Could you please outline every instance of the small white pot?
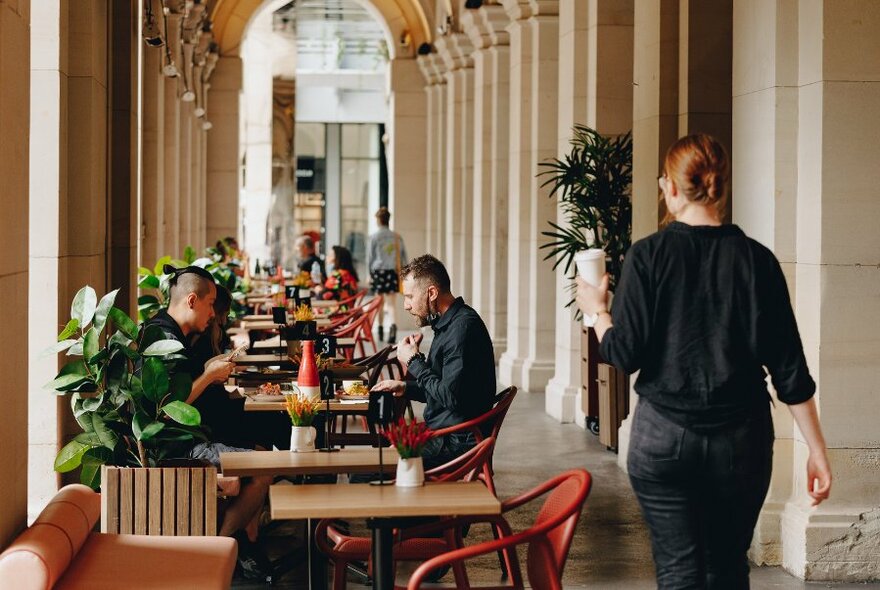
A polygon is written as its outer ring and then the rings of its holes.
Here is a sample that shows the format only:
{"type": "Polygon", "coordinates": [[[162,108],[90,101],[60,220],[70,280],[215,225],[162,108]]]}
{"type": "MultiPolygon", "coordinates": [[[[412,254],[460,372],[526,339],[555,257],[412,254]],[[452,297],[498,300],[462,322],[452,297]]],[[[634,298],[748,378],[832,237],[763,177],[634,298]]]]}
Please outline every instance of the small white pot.
{"type": "Polygon", "coordinates": [[[316,429],[311,426],[292,426],[291,432],[290,447],[290,452],[315,452],[316,429]]]}
{"type": "Polygon", "coordinates": [[[409,459],[399,458],[397,466],[396,479],[396,485],[402,487],[418,487],[424,485],[425,479],[423,461],[422,457],[414,457],[409,459]]]}

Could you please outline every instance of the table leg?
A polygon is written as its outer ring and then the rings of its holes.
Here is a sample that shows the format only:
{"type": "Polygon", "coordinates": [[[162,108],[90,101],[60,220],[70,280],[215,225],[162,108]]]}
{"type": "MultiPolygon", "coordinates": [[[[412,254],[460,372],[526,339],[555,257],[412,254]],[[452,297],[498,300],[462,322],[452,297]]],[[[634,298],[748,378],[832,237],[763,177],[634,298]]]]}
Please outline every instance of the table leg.
{"type": "Polygon", "coordinates": [[[373,587],[378,590],[393,590],[394,586],[393,549],[393,529],[390,523],[384,522],[380,519],[369,519],[368,523],[372,530],[373,587]]]}
{"type": "Polygon", "coordinates": [[[318,521],[314,519],[307,519],[307,539],[309,570],[309,586],[310,590],[327,590],[328,586],[326,559],[319,551],[315,542],[315,531],[318,521]]]}

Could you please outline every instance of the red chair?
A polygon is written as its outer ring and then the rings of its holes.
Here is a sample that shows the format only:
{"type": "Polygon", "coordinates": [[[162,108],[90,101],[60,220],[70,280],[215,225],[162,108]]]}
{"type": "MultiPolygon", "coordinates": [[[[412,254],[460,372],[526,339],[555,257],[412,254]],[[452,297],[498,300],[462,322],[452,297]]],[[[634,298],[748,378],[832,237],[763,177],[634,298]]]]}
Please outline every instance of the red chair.
{"type": "Polygon", "coordinates": [[[347,347],[343,349],[343,353],[346,359],[346,362],[351,363],[356,352],[362,356],[366,356],[365,342],[372,342],[372,336],[368,331],[368,315],[362,314],[346,325],[334,331],[326,331],[325,334],[333,335],[339,338],[353,338],[355,343],[353,348],[347,347]]]}
{"type": "MultiPolygon", "coordinates": [[[[513,535],[503,516],[488,518],[484,517],[458,518],[441,521],[441,525],[458,530],[466,524],[490,521],[505,529],[505,535],[500,539],[454,550],[431,559],[418,567],[409,580],[407,590],[419,590],[429,574],[435,569],[447,566],[461,569],[466,560],[500,551],[507,555],[510,563],[510,585],[492,588],[498,590],[511,588],[523,589],[524,585],[516,552],[516,546],[527,544],[527,576],[531,588],[538,590],[562,590],[561,579],[575,529],[591,487],[591,475],[584,469],[576,469],[561,474],[533,489],[515,498],[502,503],[502,514],[521,506],[549,492],[533,526],[522,532],[513,535]]],[[[456,588],[471,588],[465,575],[464,579],[456,579],[456,588]]]]}
{"type": "MultiPolygon", "coordinates": [[[[371,563],[371,539],[367,537],[359,537],[347,535],[335,528],[332,520],[323,520],[318,523],[315,533],[316,543],[320,551],[334,562],[334,590],[344,590],[346,586],[346,572],[348,564],[355,561],[371,563]]],[[[452,461],[425,472],[426,481],[436,482],[449,481],[474,481],[482,471],[494,448],[495,441],[494,437],[488,437],[474,447],[452,461]]],[[[448,527],[439,527],[444,537],[423,537],[408,534],[406,529],[398,532],[399,540],[393,547],[395,564],[399,561],[423,561],[442,554],[460,546],[455,529],[448,527]]],[[[463,568],[459,568],[463,576],[463,568]]]]}
{"type": "MultiPolygon", "coordinates": [[[[437,437],[455,433],[469,432],[473,433],[476,441],[478,442],[489,436],[498,438],[503,421],[517,393],[517,388],[512,386],[495,395],[492,409],[480,416],[471,420],[452,426],[436,430],[432,434],[437,437]]],[[[492,457],[490,457],[480,477],[494,495],[497,495],[493,479],[492,457]]]]}

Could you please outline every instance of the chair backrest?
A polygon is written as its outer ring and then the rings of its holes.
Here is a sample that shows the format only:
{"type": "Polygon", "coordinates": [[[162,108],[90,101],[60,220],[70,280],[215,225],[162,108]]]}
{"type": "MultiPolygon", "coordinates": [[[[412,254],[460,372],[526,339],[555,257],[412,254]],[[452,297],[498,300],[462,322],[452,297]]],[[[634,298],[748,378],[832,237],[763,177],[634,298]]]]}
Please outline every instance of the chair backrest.
{"type": "Polygon", "coordinates": [[[393,346],[387,346],[371,357],[371,362],[365,365],[370,367],[367,385],[368,390],[371,390],[379,381],[382,373],[385,368],[387,359],[391,352],[393,346]]]}
{"type": "Polygon", "coordinates": [[[488,437],[461,455],[445,464],[428,470],[425,474],[426,480],[435,482],[452,481],[463,481],[467,482],[474,481],[483,470],[492,455],[495,443],[495,437],[488,437]]]}
{"type": "Polygon", "coordinates": [[[372,331],[375,319],[379,312],[382,310],[384,302],[384,297],[381,295],[377,295],[361,307],[361,309],[368,318],[368,329],[372,331]]]}
{"type": "Polygon", "coordinates": [[[517,388],[512,386],[495,395],[492,409],[477,417],[462,423],[435,431],[435,435],[440,436],[460,432],[473,432],[478,441],[488,436],[498,437],[501,426],[517,392],[517,388]]]}
{"type": "Polygon", "coordinates": [[[0,556],[0,588],[33,589],[51,589],[62,576],[86,541],[100,515],[101,509],[100,495],[84,485],[74,484],[62,488],[44,509],[31,527],[25,530],[0,556]]]}
{"type": "Polygon", "coordinates": [[[535,523],[525,534],[533,534],[527,554],[527,572],[530,583],[534,586],[552,577],[561,578],[574,533],[581,514],[582,508],[591,488],[591,476],[586,470],[578,469],[563,473],[543,484],[544,492],[550,491],[536,518],[535,523]]]}

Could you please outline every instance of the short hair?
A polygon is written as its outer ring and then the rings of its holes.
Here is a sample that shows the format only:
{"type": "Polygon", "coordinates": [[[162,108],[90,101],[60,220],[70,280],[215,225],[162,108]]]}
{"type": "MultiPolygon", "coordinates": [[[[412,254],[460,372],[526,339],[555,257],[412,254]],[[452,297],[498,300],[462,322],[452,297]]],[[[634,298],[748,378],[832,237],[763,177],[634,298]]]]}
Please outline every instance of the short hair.
{"type": "Polygon", "coordinates": [[[169,281],[170,302],[173,303],[185,297],[191,293],[195,293],[199,299],[206,297],[210,292],[212,285],[215,285],[214,277],[208,271],[203,268],[195,266],[189,266],[178,270],[166,265],[165,270],[166,274],[171,274],[169,281]]]}
{"type": "Polygon", "coordinates": [[[401,280],[410,276],[415,280],[425,280],[430,284],[436,286],[443,294],[451,292],[451,283],[448,272],[442,262],[430,254],[425,254],[414,259],[401,269],[401,280]]]}
{"type": "Polygon", "coordinates": [[[385,207],[380,207],[376,213],[375,216],[379,223],[384,226],[388,226],[391,216],[390,211],[385,207]]]}
{"type": "Polygon", "coordinates": [[[301,244],[305,245],[308,249],[313,250],[315,249],[315,244],[311,237],[307,235],[303,235],[296,239],[296,245],[298,246],[301,244]]]}

